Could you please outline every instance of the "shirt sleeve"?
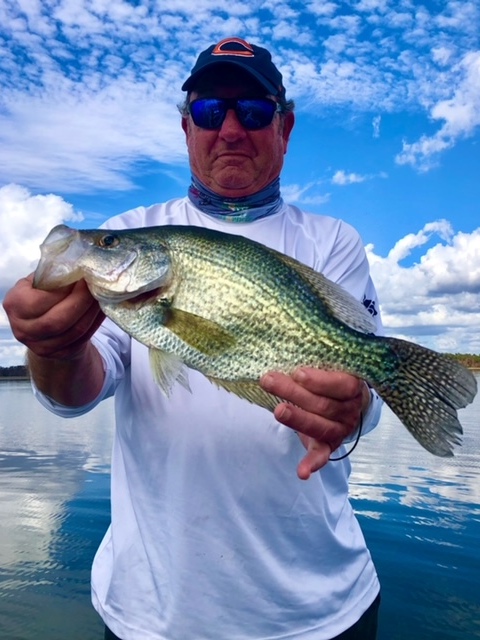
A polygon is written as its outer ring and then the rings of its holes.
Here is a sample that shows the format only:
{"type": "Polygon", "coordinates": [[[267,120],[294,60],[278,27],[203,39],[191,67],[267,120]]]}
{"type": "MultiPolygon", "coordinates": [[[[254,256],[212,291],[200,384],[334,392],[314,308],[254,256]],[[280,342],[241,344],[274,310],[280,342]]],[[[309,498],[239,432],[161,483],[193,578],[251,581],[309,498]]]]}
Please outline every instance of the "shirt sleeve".
{"type": "Polygon", "coordinates": [[[381,416],[381,412],[383,404],[383,401],[374,389],[370,388],[370,404],[366,414],[363,416],[362,425],[355,430],[351,435],[344,439],[343,444],[349,444],[355,442],[358,436],[361,427],[361,435],[365,435],[371,431],[377,426],[381,416]]]}
{"type": "Polygon", "coordinates": [[[107,318],[92,338],[92,343],[99,352],[103,362],[105,376],[103,385],[97,397],[85,405],[74,407],[62,405],[40,391],[39,391],[32,379],[32,389],[35,396],[44,407],[56,415],[65,418],[74,418],[87,413],[97,406],[104,399],[113,396],[119,383],[124,376],[126,367],[129,365],[130,339],[128,335],[116,327],[108,318],[107,318]]]}

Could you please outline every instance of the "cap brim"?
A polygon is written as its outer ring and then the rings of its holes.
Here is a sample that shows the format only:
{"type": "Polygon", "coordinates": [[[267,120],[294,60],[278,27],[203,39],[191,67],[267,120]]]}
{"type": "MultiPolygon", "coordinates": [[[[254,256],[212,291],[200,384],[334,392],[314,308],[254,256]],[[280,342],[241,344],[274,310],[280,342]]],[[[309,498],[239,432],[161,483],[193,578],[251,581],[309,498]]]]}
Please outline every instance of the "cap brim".
{"type": "Polygon", "coordinates": [[[280,94],[279,89],[263,76],[255,70],[240,61],[236,61],[221,59],[223,60],[215,60],[207,63],[193,73],[184,83],[181,87],[182,91],[190,91],[194,89],[196,83],[202,74],[210,70],[215,66],[222,65],[230,65],[239,67],[254,78],[266,89],[269,94],[276,96],[280,94]]]}

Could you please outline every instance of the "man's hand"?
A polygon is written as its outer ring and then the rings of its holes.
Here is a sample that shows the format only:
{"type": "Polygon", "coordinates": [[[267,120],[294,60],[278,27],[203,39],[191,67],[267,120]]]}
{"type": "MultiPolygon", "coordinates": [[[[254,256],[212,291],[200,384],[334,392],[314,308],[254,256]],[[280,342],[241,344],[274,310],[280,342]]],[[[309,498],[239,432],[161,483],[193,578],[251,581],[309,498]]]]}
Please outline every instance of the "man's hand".
{"type": "Polygon", "coordinates": [[[103,364],[97,351],[90,342],[91,337],[103,321],[104,315],[83,281],[70,286],[50,292],[33,289],[33,274],[20,280],[6,295],[3,304],[16,339],[26,345],[29,350],[28,358],[30,371],[38,389],[61,404],[76,406],[85,404],[96,397],[102,386],[104,377],[103,364]]]}
{"type": "Polygon", "coordinates": [[[16,339],[26,345],[35,355],[46,358],[67,359],[73,358],[83,349],[90,338],[103,321],[104,316],[95,300],[91,295],[84,281],[48,293],[32,288],[33,274],[20,280],[6,295],[3,304],[16,339]]]}
{"type": "Polygon", "coordinates": [[[351,435],[358,427],[362,415],[368,410],[370,395],[367,385],[356,377],[346,373],[327,371],[306,367],[301,367],[291,376],[275,372],[267,373],[259,383],[266,391],[286,400],[276,407],[274,413],[276,419],[297,432],[308,452],[298,465],[297,472],[300,479],[308,479],[312,473],[318,470],[327,463],[333,451],[341,445],[345,438],[351,435]]]}

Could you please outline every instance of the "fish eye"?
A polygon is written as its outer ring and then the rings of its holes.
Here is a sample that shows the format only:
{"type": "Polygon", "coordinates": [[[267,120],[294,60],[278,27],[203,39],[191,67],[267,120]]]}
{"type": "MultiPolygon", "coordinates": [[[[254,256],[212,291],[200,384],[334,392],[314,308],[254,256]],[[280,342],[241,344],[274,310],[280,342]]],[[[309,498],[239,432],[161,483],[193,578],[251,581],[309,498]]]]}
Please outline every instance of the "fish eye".
{"type": "Polygon", "coordinates": [[[103,248],[109,248],[117,246],[119,242],[118,237],[112,234],[109,234],[102,236],[99,241],[99,246],[103,248]]]}

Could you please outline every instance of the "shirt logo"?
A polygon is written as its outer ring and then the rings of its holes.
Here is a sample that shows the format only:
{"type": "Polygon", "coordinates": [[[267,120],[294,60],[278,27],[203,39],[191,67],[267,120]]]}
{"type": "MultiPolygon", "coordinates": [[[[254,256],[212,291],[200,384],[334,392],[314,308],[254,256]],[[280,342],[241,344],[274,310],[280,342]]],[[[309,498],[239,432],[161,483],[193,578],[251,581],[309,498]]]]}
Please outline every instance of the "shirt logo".
{"type": "Polygon", "coordinates": [[[251,45],[243,39],[237,38],[226,38],[218,43],[212,51],[212,55],[222,55],[246,57],[254,57],[254,51],[251,45]]]}
{"type": "Polygon", "coordinates": [[[376,311],[375,300],[367,299],[365,295],[362,301],[362,302],[365,307],[370,314],[374,317],[379,314],[377,310],[376,311]]]}

